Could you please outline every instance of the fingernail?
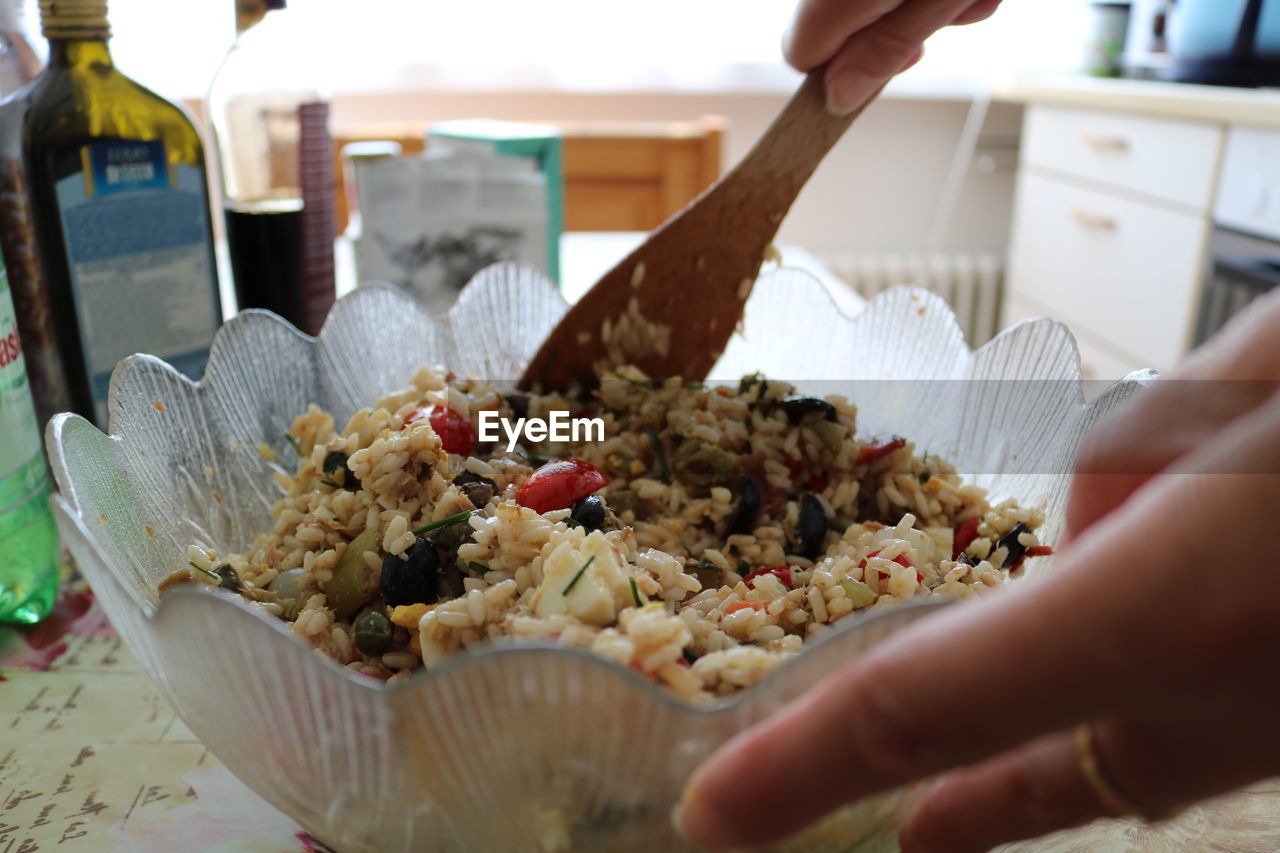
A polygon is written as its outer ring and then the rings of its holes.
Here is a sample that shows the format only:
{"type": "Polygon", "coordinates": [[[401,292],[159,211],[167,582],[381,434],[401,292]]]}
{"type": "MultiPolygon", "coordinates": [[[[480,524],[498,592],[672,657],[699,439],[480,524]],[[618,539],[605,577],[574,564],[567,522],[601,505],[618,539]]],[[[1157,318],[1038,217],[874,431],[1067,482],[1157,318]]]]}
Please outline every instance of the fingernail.
{"type": "Polygon", "coordinates": [[[828,111],[837,116],[847,115],[859,107],[875,92],[881,81],[871,76],[851,68],[831,69],[827,76],[826,86],[828,111]]]}
{"type": "Polygon", "coordinates": [[[674,829],[681,839],[696,846],[706,846],[713,843],[718,834],[713,820],[708,817],[705,809],[695,802],[696,774],[687,781],[680,798],[671,811],[671,821],[674,829]]]}

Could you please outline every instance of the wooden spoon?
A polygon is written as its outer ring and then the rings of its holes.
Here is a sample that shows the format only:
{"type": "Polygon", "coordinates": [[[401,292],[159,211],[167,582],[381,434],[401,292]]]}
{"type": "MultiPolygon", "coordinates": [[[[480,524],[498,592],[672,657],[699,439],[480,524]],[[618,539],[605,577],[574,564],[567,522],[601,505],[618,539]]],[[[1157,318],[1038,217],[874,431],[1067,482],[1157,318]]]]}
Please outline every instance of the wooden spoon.
{"type": "Polygon", "coordinates": [[[646,241],[604,276],[564,315],[530,362],[519,384],[523,387],[561,388],[574,380],[589,388],[598,384],[594,364],[633,363],[651,377],[683,376],[700,381],[718,360],[741,317],[743,307],[780,223],[817,165],[867,104],[847,115],[835,116],[826,108],[823,67],[810,72],[800,87],[743,160],[690,204],[654,231],[646,241]],[[612,356],[602,334],[607,320],[614,342],[612,356]]]}

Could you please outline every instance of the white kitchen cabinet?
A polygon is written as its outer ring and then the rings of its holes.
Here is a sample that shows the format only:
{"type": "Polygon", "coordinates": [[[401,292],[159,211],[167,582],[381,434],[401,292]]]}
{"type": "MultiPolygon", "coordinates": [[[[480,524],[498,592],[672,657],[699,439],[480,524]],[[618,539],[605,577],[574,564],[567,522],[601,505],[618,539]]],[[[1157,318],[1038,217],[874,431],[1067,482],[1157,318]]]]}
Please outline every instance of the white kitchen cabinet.
{"type": "Polygon", "coordinates": [[[1140,366],[1168,372],[1191,347],[1212,228],[1211,212],[1222,154],[1225,124],[1132,114],[1120,110],[1049,106],[1031,102],[1026,113],[1010,250],[1003,325],[1013,322],[1019,311],[1034,310],[1065,322],[1081,342],[1082,357],[1099,378],[1116,378],[1140,366]]]}

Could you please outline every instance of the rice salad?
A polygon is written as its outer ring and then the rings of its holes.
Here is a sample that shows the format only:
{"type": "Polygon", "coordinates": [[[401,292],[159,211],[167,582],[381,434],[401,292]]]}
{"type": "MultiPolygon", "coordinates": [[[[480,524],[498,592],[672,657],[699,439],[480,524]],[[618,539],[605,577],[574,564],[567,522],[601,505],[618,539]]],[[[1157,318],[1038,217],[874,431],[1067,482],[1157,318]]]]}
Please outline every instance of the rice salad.
{"type": "Polygon", "coordinates": [[[284,494],[270,512],[274,523],[245,554],[189,546],[187,567],[161,584],[200,583],[231,589],[282,619],[311,647],[361,675],[392,683],[465,650],[497,640],[534,640],[584,648],[645,675],[692,702],[706,701],[756,684],[812,638],[852,613],[930,597],[959,598],[984,594],[1020,571],[1027,559],[1052,553],[1035,536],[1043,513],[1008,501],[991,506],[983,489],[964,484],[951,465],[900,437],[860,436],[855,405],[839,396],[800,397],[789,384],[754,374],[733,387],[710,387],[674,378],[656,381],[627,366],[607,375],[592,395],[518,394],[496,384],[423,366],[406,387],[357,412],[339,429],[331,415],[314,406],[293,421],[288,437],[298,456],[293,475],[278,465],[274,477],[284,494]],[[506,441],[478,443],[477,420],[483,410],[513,419],[566,411],[604,420],[603,441],[525,443],[508,452],[506,441]]]}

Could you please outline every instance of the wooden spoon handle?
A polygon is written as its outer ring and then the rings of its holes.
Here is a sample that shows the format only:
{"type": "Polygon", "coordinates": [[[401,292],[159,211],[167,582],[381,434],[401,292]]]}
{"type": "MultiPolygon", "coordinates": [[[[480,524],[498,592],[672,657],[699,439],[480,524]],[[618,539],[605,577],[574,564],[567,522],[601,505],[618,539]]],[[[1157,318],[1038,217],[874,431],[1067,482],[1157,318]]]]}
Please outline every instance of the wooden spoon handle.
{"type": "Polygon", "coordinates": [[[772,225],[774,232],[796,197],[824,157],[861,113],[879,94],[879,89],[854,111],[844,115],[836,115],[828,109],[825,88],[826,65],[808,72],[805,80],[750,151],[716,186],[716,190],[738,196],[753,209],[766,214],[760,221],[772,225]]]}

